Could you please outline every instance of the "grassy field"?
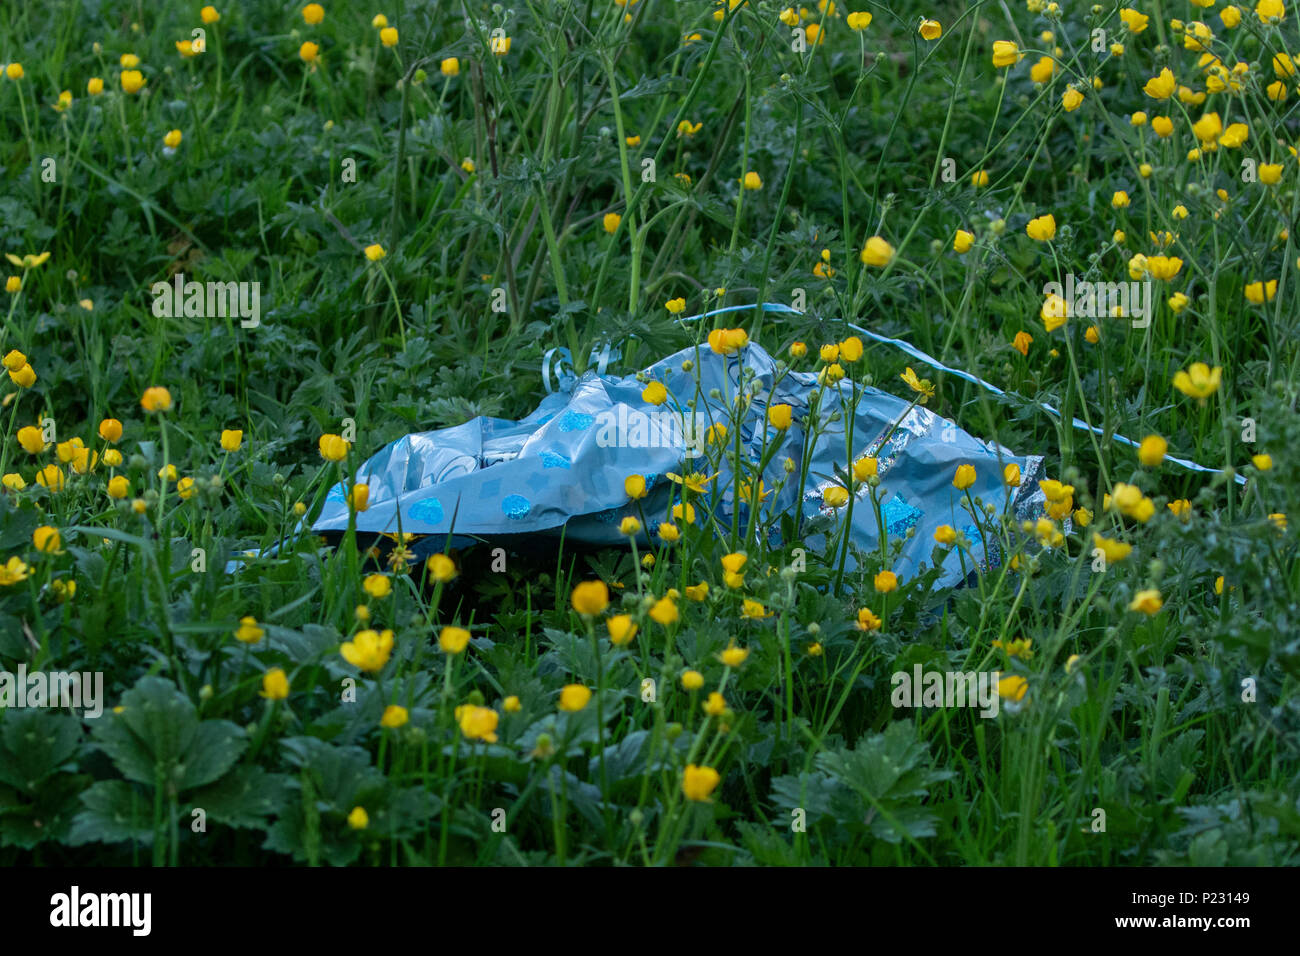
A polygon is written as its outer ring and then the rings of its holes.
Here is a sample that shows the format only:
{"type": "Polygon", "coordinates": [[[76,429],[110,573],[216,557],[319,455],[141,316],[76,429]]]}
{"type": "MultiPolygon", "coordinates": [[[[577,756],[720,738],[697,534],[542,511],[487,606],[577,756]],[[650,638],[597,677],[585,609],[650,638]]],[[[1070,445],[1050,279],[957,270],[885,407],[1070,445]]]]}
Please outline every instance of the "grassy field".
{"type": "MultiPolygon", "coordinates": [[[[0,251],[6,255],[0,429],[0,864],[1276,865],[1300,863],[1300,565],[1287,515],[1300,511],[1300,251],[1298,14],[1280,1],[1142,0],[1136,7],[1024,1],[920,4],[550,0],[356,3],[13,0],[0,5],[0,251]],[[976,436],[1046,459],[1048,514],[1033,524],[984,516],[978,530],[1004,557],[954,590],[888,575],[893,551],[796,555],[800,539],[708,532],[708,482],[691,492],[700,523],[658,515],[680,538],[586,552],[550,539],[507,551],[292,533],[369,456],[405,433],[530,412],[544,395],[544,353],[619,350],[608,371],[625,376],[693,343],[707,350],[733,327],[796,370],[844,376],[926,405],[976,436]],[[1000,711],[894,705],[892,674],[999,671],[1000,711]],[[102,716],[17,694],[17,674],[102,674],[102,716]],[[244,310],[158,306],[176,280],[245,284],[244,310]],[[846,321],[900,339],[1005,391],[1002,397],[854,334],[846,321]],[[1069,293],[1080,283],[1134,283],[1151,296],[1096,307],[1069,293]],[[685,324],[679,318],[760,301],[796,306],[798,313],[736,312],[685,324]]],[[[846,460],[846,491],[871,497],[888,489],[846,460]]],[[[934,545],[971,561],[975,541],[945,534],[934,545]]]]}

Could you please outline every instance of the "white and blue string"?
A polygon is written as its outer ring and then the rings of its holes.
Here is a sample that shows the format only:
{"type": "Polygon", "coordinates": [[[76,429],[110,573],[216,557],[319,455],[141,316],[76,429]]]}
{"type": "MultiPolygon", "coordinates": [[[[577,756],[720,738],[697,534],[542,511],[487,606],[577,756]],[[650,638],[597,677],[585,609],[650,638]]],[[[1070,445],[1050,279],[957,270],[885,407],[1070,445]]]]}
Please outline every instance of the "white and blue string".
{"type": "MultiPolygon", "coordinates": [[[[845,322],[848,327],[876,342],[897,348],[917,361],[933,369],[950,374],[999,396],[1007,395],[1005,391],[966,371],[948,366],[904,340],[883,336],[855,324],[845,322]]],[[[683,324],[721,314],[740,311],[753,311],[755,305],[740,305],[726,307],[680,319],[683,324]]],[[[1187,459],[1166,455],[1166,460],[1189,470],[1210,474],[1222,474],[1222,469],[1208,467],[1187,459]]],[[[1108,436],[1103,429],[1093,426],[1077,417],[1072,417],[1073,428],[1090,432],[1103,438],[1108,436]]],[[[779,303],[762,303],[762,311],[796,314],[804,314],[795,308],[779,303]]],[[[1117,433],[1109,436],[1111,440],[1136,448],[1140,447],[1140,443],[1117,433]]],[[[1030,400],[1030,404],[1036,405],[1058,419],[1062,418],[1061,413],[1049,404],[1030,400]]],[[[1245,485],[1246,477],[1237,473],[1235,480],[1238,484],[1245,485]]]]}

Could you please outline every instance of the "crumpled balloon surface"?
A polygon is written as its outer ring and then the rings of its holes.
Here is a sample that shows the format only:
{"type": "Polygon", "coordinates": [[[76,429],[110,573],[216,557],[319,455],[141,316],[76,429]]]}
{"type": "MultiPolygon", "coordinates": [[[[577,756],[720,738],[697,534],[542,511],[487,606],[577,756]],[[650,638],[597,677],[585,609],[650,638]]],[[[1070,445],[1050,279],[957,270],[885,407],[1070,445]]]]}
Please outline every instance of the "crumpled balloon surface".
{"type": "MultiPolygon", "coordinates": [[[[824,505],[823,493],[846,468],[846,415],[833,413],[852,404],[853,384],[847,379],[824,387],[817,430],[807,428],[814,398],[822,389],[815,374],[783,371],[766,351],[753,342],[731,356],[717,354],[706,346],[685,349],[644,370],[643,377],[665,384],[670,397],[662,407],[646,402],[639,377],[587,374],[545,398],[531,414],[519,421],[480,417],[459,426],[407,435],[382,449],[359,467],[355,481],[369,485],[369,508],[356,516],[358,532],[453,536],[455,544],[502,535],[558,535],[562,528],[567,541],[599,545],[627,544],[618,527],[624,516],[636,517],[648,526],[641,535],[658,545],[657,528],[683,490],[666,476],[708,471],[709,461],[698,456],[707,425],[731,422],[728,410],[741,392],[742,368],[752,370],[743,389],[752,396],[740,427],[740,454],[756,469],[774,442],[783,442],[763,472],[763,518],[802,509],[801,545],[815,552],[829,546],[825,531],[846,512],[824,505]],[[768,423],[767,407],[790,404],[795,422],[783,435],[768,423]],[[632,474],[644,475],[648,494],[639,502],[630,500],[623,481],[632,474]],[[806,476],[800,476],[808,433],[816,433],[806,476]],[[787,457],[797,463],[794,475],[784,471],[787,457]]],[[[979,533],[952,482],[958,465],[971,464],[977,476],[970,494],[1024,519],[1042,513],[1042,457],[1019,457],[1001,446],[977,439],[924,407],[871,387],[860,387],[853,423],[853,458],[876,457],[888,539],[906,541],[891,569],[904,581],[932,563],[935,529],[947,524],[966,534],[981,567],[998,561],[999,554],[983,555],[979,533]],[[1003,483],[1003,466],[1019,464],[1023,482],[1009,494],[1003,483]]],[[[730,530],[736,495],[732,469],[735,435],[731,432],[716,475],[703,494],[721,527],[730,530]]],[[[851,543],[865,552],[879,547],[878,521],[864,485],[852,510],[851,543]]],[[[349,523],[343,485],[332,487],[313,531],[343,531],[349,523]]],[[[955,550],[948,553],[937,585],[957,584],[966,573],[955,550]]],[[[742,517],[747,516],[753,492],[741,492],[742,517]]],[[[707,516],[696,498],[698,521],[707,516]]]]}

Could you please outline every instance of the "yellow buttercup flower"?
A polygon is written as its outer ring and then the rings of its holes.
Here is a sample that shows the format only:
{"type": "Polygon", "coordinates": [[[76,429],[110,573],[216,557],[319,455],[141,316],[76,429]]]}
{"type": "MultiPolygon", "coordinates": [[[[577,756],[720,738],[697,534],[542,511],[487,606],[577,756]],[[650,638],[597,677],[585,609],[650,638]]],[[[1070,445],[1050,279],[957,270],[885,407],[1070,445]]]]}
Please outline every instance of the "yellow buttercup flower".
{"type": "Polygon", "coordinates": [[[1009,658],[1020,658],[1027,661],[1033,658],[1034,653],[1031,649],[1032,639],[1020,638],[1007,641],[997,640],[992,641],[992,647],[1003,650],[1009,658]]]}
{"type": "MultiPolygon", "coordinates": [[[[221,434],[220,441],[221,448],[228,452],[234,452],[239,450],[242,445],[243,434],[243,430],[223,430],[221,434]]],[[[121,426],[119,422],[117,428],[118,437],[120,437],[121,431],[121,426]]],[[[108,438],[103,433],[103,423],[101,423],[101,436],[108,438]]]]}
{"type": "Polygon", "coordinates": [[[1057,226],[1054,215],[1050,213],[1030,220],[1026,227],[1026,232],[1029,237],[1037,241],[1049,241],[1055,237],[1057,226]]]}
{"type": "Polygon", "coordinates": [[[918,31],[923,38],[928,41],[933,41],[939,38],[942,32],[942,26],[937,20],[929,19],[923,19],[918,27],[918,31]]]}
{"type": "Polygon", "coordinates": [[[1000,697],[1019,703],[1025,696],[1028,689],[1028,682],[1022,675],[1009,675],[999,679],[998,692],[1000,697]]]}
{"type": "Polygon", "coordinates": [[[604,582],[599,580],[581,582],[574,587],[571,594],[571,602],[574,609],[580,614],[591,617],[601,614],[609,605],[609,593],[608,588],[604,582]]]}
{"type": "Polygon", "coordinates": [[[242,643],[253,644],[260,642],[265,632],[258,624],[256,618],[249,616],[242,617],[234,633],[235,638],[242,643]]]}
{"type": "Polygon", "coordinates": [[[629,615],[617,615],[611,617],[605,622],[612,644],[619,647],[628,643],[637,635],[638,627],[629,615]]]}
{"type": "Polygon", "coordinates": [[[25,364],[16,371],[10,371],[8,374],[12,381],[21,388],[29,388],[36,382],[37,376],[30,364],[25,364]]]}
{"type": "Polygon", "coordinates": [[[341,654],[347,662],[365,671],[376,672],[383,669],[389,659],[394,643],[394,634],[390,629],[379,632],[369,628],[355,634],[351,641],[345,642],[340,647],[341,654]]]}
{"type": "Polygon", "coordinates": [[[455,578],[458,572],[455,563],[451,557],[441,553],[436,553],[429,557],[426,564],[429,575],[433,580],[444,583],[455,578]]]}
{"type": "Polygon", "coordinates": [[[1147,15],[1143,14],[1136,10],[1129,8],[1120,9],[1120,18],[1128,29],[1130,33],[1137,34],[1142,32],[1147,28],[1149,19],[1147,15]]]}
{"type": "Polygon", "coordinates": [[[61,537],[59,531],[52,526],[44,525],[35,529],[32,538],[35,549],[40,552],[47,554],[61,554],[61,537]]]}
{"type": "Polygon", "coordinates": [[[579,712],[587,706],[592,696],[591,689],[581,684],[569,684],[562,688],[558,705],[561,710],[568,712],[579,712]]]}
{"type": "Polygon", "coordinates": [[[269,700],[277,701],[285,699],[289,696],[290,682],[282,668],[272,668],[263,675],[261,696],[269,700]]]}
{"type": "Polygon", "coordinates": [[[1253,304],[1262,304],[1267,301],[1272,301],[1276,294],[1278,284],[1277,280],[1268,280],[1267,282],[1257,281],[1246,285],[1244,290],[1247,300],[1253,304]]]}
{"type": "Polygon", "coordinates": [[[320,436],[318,443],[319,452],[322,458],[331,462],[339,462],[346,459],[350,445],[346,440],[337,435],[328,433],[320,436]]]}
{"type": "Polygon", "coordinates": [[[1137,592],[1129,606],[1130,610],[1142,613],[1151,616],[1157,613],[1164,605],[1159,591],[1155,589],[1148,589],[1137,592]]]}
{"type": "Polygon", "coordinates": [[[30,577],[30,566],[17,556],[11,556],[5,564],[0,564],[0,586],[12,586],[30,577]]]}
{"type": "Polygon", "coordinates": [[[723,651],[719,654],[719,659],[725,666],[733,668],[741,666],[746,660],[750,653],[748,649],[736,647],[733,642],[723,651]]]}
{"type": "Polygon", "coordinates": [[[166,412],[172,408],[172,399],[170,393],[166,388],[155,386],[146,389],[141,398],[141,405],[145,412],[166,412]]]}
{"type": "Polygon", "coordinates": [[[1040,316],[1048,332],[1052,332],[1064,325],[1068,318],[1069,307],[1065,299],[1055,293],[1051,293],[1046,298],[1040,310],[1040,316]]]}
{"type": "Polygon", "coordinates": [[[875,614],[868,608],[861,608],[858,612],[855,628],[861,631],[874,631],[879,629],[882,623],[881,618],[875,614]]]}
{"type": "Polygon", "coordinates": [[[1002,40],[993,42],[992,55],[992,63],[995,68],[1001,68],[1015,65],[1023,56],[1014,42],[1002,40]]]}
{"type": "Polygon", "coordinates": [[[304,20],[308,25],[318,25],[323,21],[325,13],[323,7],[317,3],[310,3],[303,7],[301,13],[304,20]]]}
{"type": "Polygon", "coordinates": [[[971,487],[975,483],[977,475],[974,466],[970,464],[961,464],[956,469],[952,483],[954,487],[960,490],[965,490],[971,487]]]}
{"type": "Polygon", "coordinates": [[[726,355],[734,354],[749,344],[748,333],[743,329],[716,329],[709,333],[708,342],[711,350],[717,354],[726,355]]]}
{"type": "Polygon", "coordinates": [[[62,470],[56,465],[50,464],[37,471],[36,476],[37,483],[52,492],[58,492],[64,488],[66,479],[62,470]]]}
{"type": "Polygon", "coordinates": [[[387,576],[382,574],[372,574],[365,578],[362,586],[366,593],[375,599],[382,599],[387,597],[392,591],[391,579],[387,576]]]}
{"type": "Polygon", "coordinates": [[[144,86],[147,81],[141,72],[137,70],[124,70],[120,75],[120,83],[125,93],[130,94],[138,93],[144,86]]]}
{"type": "Polygon", "coordinates": [[[1138,457],[1142,464],[1151,467],[1159,466],[1163,462],[1168,450],[1168,442],[1160,436],[1152,434],[1146,437],[1141,443],[1138,450],[1138,457]]]}
{"type": "Polygon", "coordinates": [[[692,802],[707,802],[719,783],[721,778],[718,772],[711,767],[688,764],[683,772],[682,785],[683,795],[692,802]]]}
{"type": "Polygon", "coordinates": [[[896,574],[892,571],[885,570],[874,575],[873,584],[875,591],[883,594],[892,592],[897,588],[898,582],[896,574]]]}
{"type": "Polygon", "coordinates": [[[1173,95],[1177,87],[1175,76],[1169,68],[1165,66],[1158,75],[1149,79],[1143,88],[1146,95],[1157,100],[1167,100],[1173,95]]]}
{"type": "Polygon", "coordinates": [[[691,586],[686,586],[684,590],[685,596],[690,600],[696,602],[702,602],[707,598],[709,587],[708,582],[701,582],[700,584],[691,586]]]}
{"type": "Polygon", "coordinates": [[[356,806],[350,812],[347,817],[348,826],[352,829],[357,830],[363,830],[367,828],[369,824],[369,818],[367,813],[364,808],[360,806],[356,806]]]}
{"type": "Polygon", "coordinates": [[[935,389],[932,383],[927,379],[919,379],[911,367],[907,367],[900,377],[915,393],[923,396],[923,400],[933,397],[935,393],[935,389]]]}
{"type": "Polygon", "coordinates": [[[866,242],[860,256],[862,262],[869,266],[880,268],[887,266],[894,259],[895,251],[893,246],[880,236],[872,236],[866,242]]]}
{"type": "Polygon", "coordinates": [[[1101,551],[1107,564],[1118,563],[1128,557],[1132,550],[1132,545],[1120,541],[1106,538],[1099,534],[1093,533],[1094,549],[1101,551]]]}
{"type": "Polygon", "coordinates": [[[666,627],[679,621],[679,612],[673,599],[669,596],[665,596],[654,603],[650,608],[649,615],[656,623],[666,627]]]}
{"type": "Polygon", "coordinates": [[[1222,369],[1216,366],[1212,370],[1206,363],[1198,362],[1176,373],[1173,378],[1173,386],[1188,397],[1203,399],[1217,391],[1220,386],[1222,369]]]}
{"type": "Polygon", "coordinates": [[[388,705],[385,709],[380,722],[383,727],[391,729],[395,729],[405,725],[409,720],[409,713],[406,708],[399,705],[388,705]]]}
{"type": "Polygon", "coordinates": [[[467,648],[471,638],[470,632],[463,628],[455,626],[446,626],[439,631],[439,647],[442,652],[452,655],[462,654],[467,648]]]}
{"type": "Polygon", "coordinates": [[[453,713],[455,719],[463,735],[469,740],[481,740],[487,743],[495,743],[499,740],[496,731],[499,721],[499,715],[491,708],[467,704],[456,707],[453,713]]]}

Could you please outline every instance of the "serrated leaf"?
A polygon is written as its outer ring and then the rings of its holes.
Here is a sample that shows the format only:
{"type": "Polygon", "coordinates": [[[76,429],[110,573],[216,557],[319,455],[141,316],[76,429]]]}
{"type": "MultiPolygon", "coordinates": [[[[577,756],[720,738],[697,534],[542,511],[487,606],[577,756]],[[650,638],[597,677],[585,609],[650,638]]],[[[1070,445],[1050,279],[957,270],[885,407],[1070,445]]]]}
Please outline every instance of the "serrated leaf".
{"type": "Polygon", "coordinates": [[[49,710],[26,709],[7,713],[0,731],[0,781],[31,794],[39,783],[60,769],[76,752],[80,736],[80,725],[77,719],[49,710]]]}
{"type": "Polygon", "coordinates": [[[80,796],[85,807],[73,821],[67,842],[74,847],[93,842],[113,843],[128,841],[149,844],[153,839],[151,802],[125,781],[100,781],[80,796]]]}

